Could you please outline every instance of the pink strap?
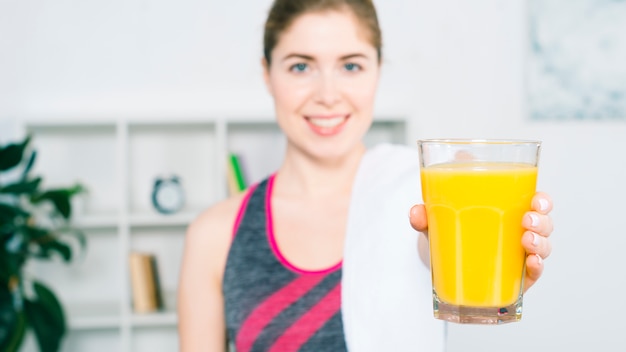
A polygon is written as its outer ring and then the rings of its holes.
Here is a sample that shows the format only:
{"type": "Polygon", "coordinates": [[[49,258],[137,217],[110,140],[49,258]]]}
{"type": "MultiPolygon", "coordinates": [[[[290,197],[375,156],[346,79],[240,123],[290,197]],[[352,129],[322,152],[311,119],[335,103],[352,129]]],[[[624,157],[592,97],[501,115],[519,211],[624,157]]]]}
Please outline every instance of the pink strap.
{"type": "Polygon", "coordinates": [[[256,188],[257,184],[252,185],[254,186],[249,187],[249,188],[242,201],[233,227],[232,238],[233,239],[235,238],[237,231],[242,220],[250,198],[256,188]]]}

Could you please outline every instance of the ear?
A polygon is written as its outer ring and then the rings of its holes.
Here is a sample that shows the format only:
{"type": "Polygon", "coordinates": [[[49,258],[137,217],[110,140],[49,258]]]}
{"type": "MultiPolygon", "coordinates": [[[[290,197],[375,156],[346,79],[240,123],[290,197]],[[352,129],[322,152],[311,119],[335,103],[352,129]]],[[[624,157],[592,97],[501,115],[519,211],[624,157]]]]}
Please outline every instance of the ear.
{"type": "Polygon", "coordinates": [[[271,88],[270,79],[269,75],[270,65],[265,58],[266,57],[262,57],[261,62],[261,64],[263,68],[263,76],[266,87],[270,94],[273,95],[272,89],[271,88]]]}

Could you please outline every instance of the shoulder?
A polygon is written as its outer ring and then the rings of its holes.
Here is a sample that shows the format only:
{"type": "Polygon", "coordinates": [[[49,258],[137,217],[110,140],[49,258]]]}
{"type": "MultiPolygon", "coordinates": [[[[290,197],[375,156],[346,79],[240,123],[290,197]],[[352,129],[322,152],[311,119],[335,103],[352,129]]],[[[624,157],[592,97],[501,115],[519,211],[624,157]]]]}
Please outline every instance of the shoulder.
{"type": "Polygon", "coordinates": [[[225,338],[224,307],[223,303],[222,280],[232,238],[233,227],[245,194],[240,194],[215,204],[204,211],[188,226],[178,288],[178,298],[177,307],[179,320],[178,325],[182,350],[195,349],[210,350],[214,351],[223,350],[222,342],[225,338]]]}
{"type": "Polygon", "coordinates": [[[185,240],[184,268],[194,267],[193,271],[203,268],[210,271],[211,276],[220,281],[224,270],[228,253],[233,236],[234,225],[238,214],[247,193],[245,192],[214,204],[196,217],[188,227],[185,240]]]}
{"type": "Polygon", "coordinates": [[[245,192],[219,202],[213,205],[205,210],[195,218],[189,226],[187,232],[189,237],[208,240],[212,237],[229,237],[232,233],[234,222],[245,197],[248,193],[245,192]]]}

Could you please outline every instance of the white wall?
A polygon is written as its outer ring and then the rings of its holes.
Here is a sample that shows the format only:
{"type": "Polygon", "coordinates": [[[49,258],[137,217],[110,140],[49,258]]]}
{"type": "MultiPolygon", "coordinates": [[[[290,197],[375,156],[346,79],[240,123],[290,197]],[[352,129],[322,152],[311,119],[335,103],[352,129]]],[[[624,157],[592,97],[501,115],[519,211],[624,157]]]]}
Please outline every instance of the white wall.
{"type": "MultiPolygon", "coordinates": [[[[378,104],[379,110],[405,111],[414,117],[414,137],[505,137],[536,138],[544,140],[539,187],[554,196],[556,229],[553,237],[554,253],[546,263],[544,278],[527,294],[523,322],[500,327],[450,326],[448,351],[626,351],[626,334],[622,333],[626,286],[626,257],[622,254],[626,239],[623,223],[625,211],[626,181],[626,122],[530,122],[525,114],[524,69],[526,29],[524,0],[377,0],[385,41],[385,63],[378,104]]],[[[270,0],[225,1],[187,0],[174,2],[140,0],[88,2],[75,0],[37,1],[0,0],[0,141],[7,139],[22,118],[125,116],[131,117],[200,115],[235,109],[267,111],[272,106],[261,81],[260,60],[262,22],[270,0]]]]}
{"type": "MultiPolygon", "coordinates": [[[[526,295],[524,316],[521,323],[495,327],[485,327],[450,325],[448,351],[626,351],[626,336],[621,330],[624,324],[620,315],[626,308],[624,293],[626,289],[626,260],[621,250],[626,244],[626,232],[622,223],[626,207],[626,159],[621,155],[626,149],[626,122],[530,122],[525,114],[524,77],[526,26],[524,1],[485,0],[477,1],[446,0],[442,1],[421,1],[412,13],[415,22],[420,23],[413,47],[416,56],[402,64],[418,67],[417,78],[413,85],[415,115],[418,120],[415,135],[419,137],[503,137],[534,138],[544,140],[538,188],[549,192],[556,202],[553,216],[556,226],[552,241],[555,250],[546,264],[545,277],[526,295]]],[[[392,33],[388,30],[387,37],[401,37],[400,32],[392,33]]],[[[403,22],[407,17],[391,17],[403,22]]]]}

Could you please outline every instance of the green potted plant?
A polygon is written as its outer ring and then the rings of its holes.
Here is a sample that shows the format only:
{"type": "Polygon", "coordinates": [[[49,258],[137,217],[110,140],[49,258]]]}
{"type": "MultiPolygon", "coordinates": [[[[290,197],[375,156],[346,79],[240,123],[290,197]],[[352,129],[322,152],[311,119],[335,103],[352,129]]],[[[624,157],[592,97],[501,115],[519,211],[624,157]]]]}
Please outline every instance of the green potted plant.
{"type": "Polygon", "coordinates": [[[84,190],[79,184],[68,188],[42,189],[42,177],[30,175],[37,153],[29,149],[30,137],[26,137],[22,142],[0,146],[0,351],[17,351],[21,345],[26,332],[31,328],[41,351],[58,351],[66,331],[66,321],[63,308],[53,291],[42,282],[31,277],[26,273],[25,266],[29,260],[48,260],[55,256],[59,256],[66,262],[70,262],[76,249],[75,243],[79,243],[82,250],[85,246],[85,239],[81,232],[68,225],[71,214],[71,198],[84,190]]]}

